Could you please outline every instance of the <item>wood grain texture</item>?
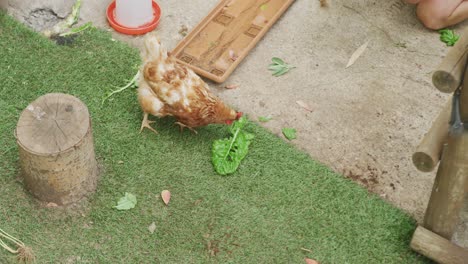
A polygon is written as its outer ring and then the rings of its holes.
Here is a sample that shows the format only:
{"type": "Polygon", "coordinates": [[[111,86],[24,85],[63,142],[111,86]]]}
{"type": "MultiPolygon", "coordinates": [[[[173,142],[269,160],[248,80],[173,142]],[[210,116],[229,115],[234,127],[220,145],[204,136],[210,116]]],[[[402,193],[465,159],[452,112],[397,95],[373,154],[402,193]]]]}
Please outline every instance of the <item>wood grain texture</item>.
{"type": "Polygon", "coordinates": [[[197,73],[214,81],[219,82],[225,81],[241,61],[246,57],[249,52],[294,1],[295,0],[223,0],[177,45],[177,46],[172,52],[179,62],[188,66],[197,73]]]}
{"type": "Polygon", "coordinates": [[[94,147],[89,114],[85,105],[78,99],[70,95],[54,93],[42,96],[27,106],[20,116],[16,130],[17,142],[19,149],[21,172],[26,187],[38,200],[64,205],[77,201],[96,189],[98,171],[94,151],[94,147]]]}
{"type": "Polygon", "coordinates": [[[468,263],[468,250],[458,246],[454,244],[440,236],[424,228],[419,225],[413,235],[412,239],[410,243],[410,247],[415,251],[439,263],[444,264],[464,264],[468,263]]]}
{"type": "Polygon", "coordinates": [[[457,136],[449,135],[447,146],[444,148],[441,161],[439,167],[434,183],[431,195],[426,212],[424,220],[424,226],[439,235],[447,239],[451,239],[459,219],[460,213],[463,207],[465,197],[468,190],[468,131],[465,130],[462,134],[457,136]]]}
{"type": "Polygon", "coordinates": [[[89,114],[85,105],[75,97],[68,95],[56,93],[52,93],[45,96],[42,96],[27,106],[21,115],[17,125],[16,133],[18,140],[22,147],[34,153],[47,155],[64,151],[76,145],[84,136],[89,128],[89,114]]]}

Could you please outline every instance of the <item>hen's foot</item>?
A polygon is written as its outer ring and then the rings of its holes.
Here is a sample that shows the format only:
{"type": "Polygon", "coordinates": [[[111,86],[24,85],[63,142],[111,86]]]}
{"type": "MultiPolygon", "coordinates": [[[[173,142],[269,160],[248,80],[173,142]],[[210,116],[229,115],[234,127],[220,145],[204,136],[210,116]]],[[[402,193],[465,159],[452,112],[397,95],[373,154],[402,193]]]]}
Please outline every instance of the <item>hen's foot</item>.
{"type": "Polygon", "coordinates": [[[195,134],[198,134],[198,132],[194,129],[193,128],[188,126],[184,124],[179,122],[176,122],[174,123],[180,126],[180,131],[182,132],[184,128],[188,128],[190,130],[195,134]]]}
{"type": "Polygon", "coordinates": [[[148,113],[144,113],[144,115],[140,130],[140,134],[142,132],[144,128],[147,128],[156,134],[158,134],[158,133],[154,128],[149,125],[153,123],[156,121],[152,121],[148,120],[148,113]]]}

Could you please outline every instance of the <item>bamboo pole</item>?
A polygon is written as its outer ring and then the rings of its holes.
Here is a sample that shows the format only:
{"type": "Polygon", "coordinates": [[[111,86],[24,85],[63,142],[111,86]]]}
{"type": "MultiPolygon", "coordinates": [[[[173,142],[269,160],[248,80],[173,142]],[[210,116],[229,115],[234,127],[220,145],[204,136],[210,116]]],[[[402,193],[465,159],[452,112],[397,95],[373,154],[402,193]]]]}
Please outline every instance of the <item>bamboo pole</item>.
{"type": "Polygon", "coordinates": [[[455,245],[449,241],[426,229],[424,227],[418,226],[416,230],[413,235],[412,239],[410,243],[410,247],[415,251],[439,263],[444,264],[464,264],[468,262],[468,250],[455,245]]]}
{"type": "Polygon", "coordinates": [[[437,117],[434,121],[430,129],[424,136],[421,142],[418,146],[412,157],[413,163],[417,169],[423,172],[430,172],[436,167],[439,162],[442,152],[443,145],[447,142],[448,136],[450,115],[451,113],[452,101],[449,99],[437,117]]]}
{"type": "Polygon", "coordinates": [[[446,56],[439,65],[434,73],[433,72],[432,81],[435,87],[442,92],[446,93],[450,93],[454,92],[459,85],[460,85],[465,63],[467,58],[468,50],[468,27],[462,33],[460,38],[457,42],[449,51],[446,56]]]}

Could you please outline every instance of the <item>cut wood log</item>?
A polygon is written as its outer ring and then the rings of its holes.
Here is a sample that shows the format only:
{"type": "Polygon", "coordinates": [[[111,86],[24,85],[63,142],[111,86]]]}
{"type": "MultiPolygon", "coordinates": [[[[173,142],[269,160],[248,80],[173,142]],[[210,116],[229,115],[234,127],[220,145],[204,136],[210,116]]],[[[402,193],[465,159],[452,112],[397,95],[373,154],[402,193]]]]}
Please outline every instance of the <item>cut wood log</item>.
{"type": "Polygon", "coordinates": [[[449,51],[446,56],[439,65],[434,73],[433,72],[432,81],[435,87],[442,92],[447,93],[453,93],[460,84],[464,70],[465,64],[467,60],[468,48],[468,28],[462,32],[460,39],[457,42],[449,51]]]}
{"type": "Polygon", "coordinates": [[[449,135],[447,146],[444,148],[441,161],[439,167],[434,183],[431,195],[425,215],[424,222],[424,226],[440,236],[450,240],[454,232],[456,226],[459,221],[460,213],[463,207],[465,195],[468,191],[468,131],[466,130],[459,135],[455,136],[449,135]]]}
{"type": "Polygon", "coordinates": [[[445,105],[437,117],[434,121],[430,129],[424,136],[421,142],[414,153],[412,157],[413,163],[417,169],[423,172],[430,172],[436,167],[439,162],[442,153],[443,145],[447,142],[449,130],[449,123],[451,114],[452,102],[451,98],[445,105]]]}
{"type": "Polygon", "coordinates": [[[415,251],[439,263],[444,264],[466,264],[468,261],[468,250],[458,246],[452,243],[446,239],[424,228],[419,225],[413,235],[412,239],[410,243],[410,247],[415,251]]]}
{"type": "Polygon", "coordinates": [[[80,100],[70,95],[55,93],[51,93],[40,97],[33,102],[22,112],[17,125],[16,134],[20,160],[21,173],[26,188],[37,198],[42,201],[55,203],[59,205],[65,205],[76,202],[96,189],[98,170],[94,152],[94,148],[91,125],[88,109],[80,100]]]}

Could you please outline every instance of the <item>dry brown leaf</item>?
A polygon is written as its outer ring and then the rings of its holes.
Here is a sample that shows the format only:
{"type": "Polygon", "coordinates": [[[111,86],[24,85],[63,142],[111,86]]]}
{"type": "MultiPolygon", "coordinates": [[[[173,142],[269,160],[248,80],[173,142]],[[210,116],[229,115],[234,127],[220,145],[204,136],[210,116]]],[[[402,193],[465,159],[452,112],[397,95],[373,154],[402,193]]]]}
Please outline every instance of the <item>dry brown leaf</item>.
{"type": "Polygon", "coordinates": [[[323,7],[328,7],[328,4],[327,0],[319,0],[320,2],[320,6],[323,7]]]}
{"type": "Polygon", "coordinates": [[[171,198],[171,194],[168,190],[164,190],[161,192],[161,196],[163,201],[167,206],[171,198]]]}
{"type": "Polygon", "coordinates": [[[363,54],[367,47],[369,43],[369,41],[367,41],[362,45],[353,53],[348,62],[345,68],[347,68],[354,64],[359,57],[363,54]]]}
{"type": "Polygon", "coordinates": [[[307,264],[321,264],[317,261],[312,259],[306,258],[304,259],[307,264]]]}
{"type": "Polygon", "coordinates": [[[51,208],[58,207],[58,205],[56,203],[50,202],[46,205],[47,208],[51,208]]]}
{"type": "Polygon", "coordinates": [[[235,84],[229,84],[231,85],[227,85],[226,84],[225,89],[235,89],[239,87],[241,85],[235,84]]]}
{"type": "Polygon", "coordinates": [[[156,228],[155,222],[152,222],[150,226],[149,225],[148,229],[151,234],[153,234],[156,228]]]}
{"type": "Polygon", "coordinates": [[[300,100],[296,101],[297,104],[306,110],[310,112],[313,112],[313,110],[309,105],[304,102],[300,100]]]}

